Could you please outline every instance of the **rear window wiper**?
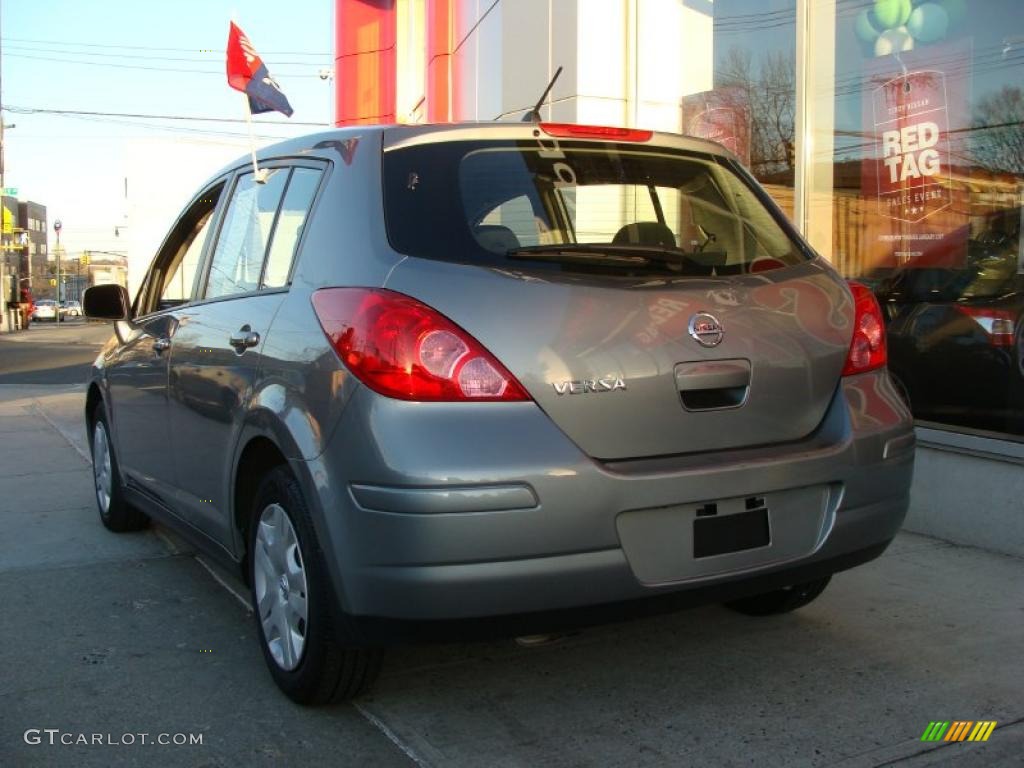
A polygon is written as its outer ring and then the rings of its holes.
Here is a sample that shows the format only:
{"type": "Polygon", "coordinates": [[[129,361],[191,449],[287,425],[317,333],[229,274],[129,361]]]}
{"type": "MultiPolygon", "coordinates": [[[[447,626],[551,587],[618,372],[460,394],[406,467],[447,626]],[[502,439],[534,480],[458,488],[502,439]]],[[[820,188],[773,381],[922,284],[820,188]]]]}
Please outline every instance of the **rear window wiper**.
{"type": "Polygon", "coordinates": [[[710,265],[706,263],[708,254],[702,254],[696,258],[684,251],[662,246],[607,244],[551,244],[513,249],[506,252],[507,258],[523,260],[550,261],[611,267],[642,267],[663,266],[680,271],[696,274],[710,274],[710,265]]]}

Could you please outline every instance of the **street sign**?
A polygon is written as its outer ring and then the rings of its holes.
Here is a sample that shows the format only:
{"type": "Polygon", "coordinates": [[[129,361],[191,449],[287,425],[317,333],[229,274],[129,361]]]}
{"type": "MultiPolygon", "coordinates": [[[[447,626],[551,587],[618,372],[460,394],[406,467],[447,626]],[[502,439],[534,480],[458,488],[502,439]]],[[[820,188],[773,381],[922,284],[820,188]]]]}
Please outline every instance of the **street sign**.
{"type": "Polygon", "coordinates": [[[18,188],[14,187],[4,187],[2,191],[3,196],[17,197],[19,192],[18,188]]]}

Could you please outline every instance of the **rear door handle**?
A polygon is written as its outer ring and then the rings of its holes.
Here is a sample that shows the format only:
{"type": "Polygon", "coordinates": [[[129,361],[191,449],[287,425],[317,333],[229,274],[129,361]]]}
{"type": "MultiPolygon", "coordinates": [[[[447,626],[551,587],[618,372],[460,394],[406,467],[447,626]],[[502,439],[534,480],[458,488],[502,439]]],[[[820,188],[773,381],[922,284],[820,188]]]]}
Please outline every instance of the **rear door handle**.
{"type": "Polygon", "coordinates": [[[245,349],[257,346],[260,340],[260,335],[256,332],[251,330],[250,325],[244,325],[241,329],[229,337],[229,343],[240,355],[245,349]]]}

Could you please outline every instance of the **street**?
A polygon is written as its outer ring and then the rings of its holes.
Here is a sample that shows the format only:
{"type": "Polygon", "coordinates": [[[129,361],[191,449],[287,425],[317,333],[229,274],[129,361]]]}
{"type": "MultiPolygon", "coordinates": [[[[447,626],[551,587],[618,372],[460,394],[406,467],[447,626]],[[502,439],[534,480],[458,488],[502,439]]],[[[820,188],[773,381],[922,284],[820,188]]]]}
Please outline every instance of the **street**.
{"type": "Polygon", "coordinates": [[[62,319],[59,325],[52,321],[35,321],[24,331],[0,336],[0,384],[81,384],[85,379],[89,367],[102,345],[111,334],[110,325],[103,323],[89,323],[81,318],[62,319]]]}
{"type": "Polygon", "coordinates": [[[103,529],[96,513],[82,412],[85,372],[110,328],[75,322],[59,329],[35,325],[24,334],[0,335],[0,592],[6,596],[0,659],[0,766],[270,766],[842,766],[1005,766],[1024,764],[1024,668],[1019,659],[1024,637],[1024,561],[904,532],[879,560],[838,575],[820,599],[794,614],[756,619],[715,606],[585,631],[535,648],[508,641],[393,648],[387,653],[381,678],[371,693],[354,703],[323,709],[301,709],[278,692],[264,667],[251,614],[243,603],[246,588],[161,527],[118,536],[103,529]],[[999,723],[986,743],[921,742],[924,729],[935,720],[993,720],[999,723]],[[202,735],[202,744],[149,744],[161,734],[202,735]],[[75,743],[79,735],[103,734],[103,743],[75,743]],[[53,745],[45,729],[59,729],[53,745]]]}

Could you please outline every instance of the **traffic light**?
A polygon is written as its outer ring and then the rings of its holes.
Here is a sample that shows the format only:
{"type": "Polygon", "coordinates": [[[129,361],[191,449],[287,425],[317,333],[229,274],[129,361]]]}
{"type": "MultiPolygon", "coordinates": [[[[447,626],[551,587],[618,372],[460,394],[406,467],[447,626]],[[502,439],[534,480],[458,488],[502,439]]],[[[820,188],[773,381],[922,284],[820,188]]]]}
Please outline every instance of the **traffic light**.
{"type": "Polygon", "coordinates": [[[80,260],[80,264],[84,266],[89,265],[90,261],[90,255],[88,250],[81,255],[80,260]]]}
{"type": "Polygon", "coordinates": [[[50,286],[56,286],[58,281],[54,278],[50,278],[49,281],[50,286]]]}

